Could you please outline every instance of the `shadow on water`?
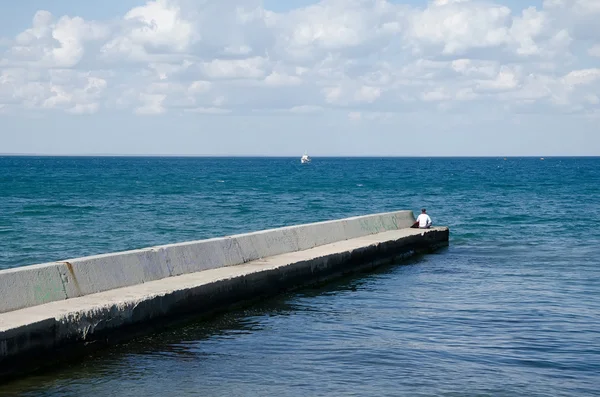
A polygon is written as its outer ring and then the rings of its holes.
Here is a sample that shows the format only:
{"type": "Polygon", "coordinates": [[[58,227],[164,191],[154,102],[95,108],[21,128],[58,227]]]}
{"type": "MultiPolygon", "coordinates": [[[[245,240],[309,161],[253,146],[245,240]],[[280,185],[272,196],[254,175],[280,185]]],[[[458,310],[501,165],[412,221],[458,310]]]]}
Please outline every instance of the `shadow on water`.
{"type": "MultiPolygon", "coordinates": [[[[265,325],[265,320],[272,317],[291,316],[300,312],[311,311],[310,302],[316,298],[340,295],[359,291],[367,286],[373,279],[392,274],[398,267],[409,268],[423,263],[424,255],[416,255],[394,263],[382,265],[370,270],[362,270],[325,282],[319,282],[303,286],[259,301],[240,304],[227,311],[207,317],[191,316],[144,336],[137,337],[126,342],[97,351],[52,369],[45,369],[26,377],[9,382],[0,388],[0,396],[33,396],[48,388],[53,388],[62,383],[69,383],[74,380],[79,383],[88,381],[92,382],[117,376],[126,366],[132,379],[144,373],[135,373],[135,366],[130,363],[144,357],[153,358],[162,357],[183,364],[211,358],[215,355],[197,347],[200,344],[213,341],[232,339],[262,331],[265,325]],[[303,300],[308,300],[308,304],[303,304],[303,300]]],[[[427,256],[444,254],[449,248],[443,247],[427,256]]]]}

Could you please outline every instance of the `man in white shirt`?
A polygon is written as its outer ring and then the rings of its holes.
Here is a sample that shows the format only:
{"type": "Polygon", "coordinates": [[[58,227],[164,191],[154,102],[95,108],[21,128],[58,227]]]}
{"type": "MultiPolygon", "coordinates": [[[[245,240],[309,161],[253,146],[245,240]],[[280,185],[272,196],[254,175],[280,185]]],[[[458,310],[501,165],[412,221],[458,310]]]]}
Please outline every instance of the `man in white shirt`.
{"type": "Polygon", "coordinates": [[[419,225],[420,230],[421,229],[427,229],[431,227],[432,223],[432,221],[428,214],[426,213],[426,209],[422,209],[421,212],[416,221],[419,225]]]}

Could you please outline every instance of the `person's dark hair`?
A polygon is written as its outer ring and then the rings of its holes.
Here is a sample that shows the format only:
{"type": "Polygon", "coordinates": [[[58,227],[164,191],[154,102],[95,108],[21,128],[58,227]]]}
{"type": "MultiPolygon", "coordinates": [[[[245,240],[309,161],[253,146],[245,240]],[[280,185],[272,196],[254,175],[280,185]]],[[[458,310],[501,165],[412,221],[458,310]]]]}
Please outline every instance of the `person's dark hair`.
{"type": "Polygon", "coordinates": [[[426,209],[424,208],[420,211],[423,213],[427,212],[426,211],[426,209]]]}

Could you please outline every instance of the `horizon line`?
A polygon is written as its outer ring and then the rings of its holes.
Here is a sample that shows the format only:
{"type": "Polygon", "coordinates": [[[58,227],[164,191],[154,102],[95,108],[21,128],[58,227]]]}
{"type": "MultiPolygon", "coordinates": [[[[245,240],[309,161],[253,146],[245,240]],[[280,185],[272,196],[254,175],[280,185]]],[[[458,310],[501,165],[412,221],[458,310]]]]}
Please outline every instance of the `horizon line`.
{"type": "MultiPolygon", "coordinates": [[[[301,156],[293,155],[275,155],[253,154],[229,154],[225,155],[219,154],[127,154],[93,153],[83,154],[72,153],[62,154],[28,153],[0,153],[0,157],[99,157],[113,157],[146,158],[295,158],[301,156]]],[[[600,157],[600,154],[596,155],[550,155],[538,154],[516,155],[412,155],[386,155],[368,154],[364,155],[339,154],[335,155],[311,155],[312,158],[547,158],[566,158],[570,157],[585,158],[589,158],[600,157]]]]}

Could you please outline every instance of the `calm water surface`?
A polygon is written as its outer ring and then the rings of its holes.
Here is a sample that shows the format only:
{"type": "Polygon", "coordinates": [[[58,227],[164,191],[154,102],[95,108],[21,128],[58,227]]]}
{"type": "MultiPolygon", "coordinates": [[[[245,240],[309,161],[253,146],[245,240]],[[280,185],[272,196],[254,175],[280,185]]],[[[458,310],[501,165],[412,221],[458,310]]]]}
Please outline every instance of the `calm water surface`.
{"type": "Polygon", "coordinates": [[[0,157],[0,269],[60,259],[382,211],[427,207],[435,223],[451,226],[451,246],[437,253],[317,288],[308,288],[205,322],[198,322],[112,348],[77,364],[1,386],[0,395],[47,396],[111,395],[118,396],[354,396],[600,396],[600,177],[600,158],[420,159],[316,159],[308,166],[299,165],[299,159],[37,158],[0,157]]]}

